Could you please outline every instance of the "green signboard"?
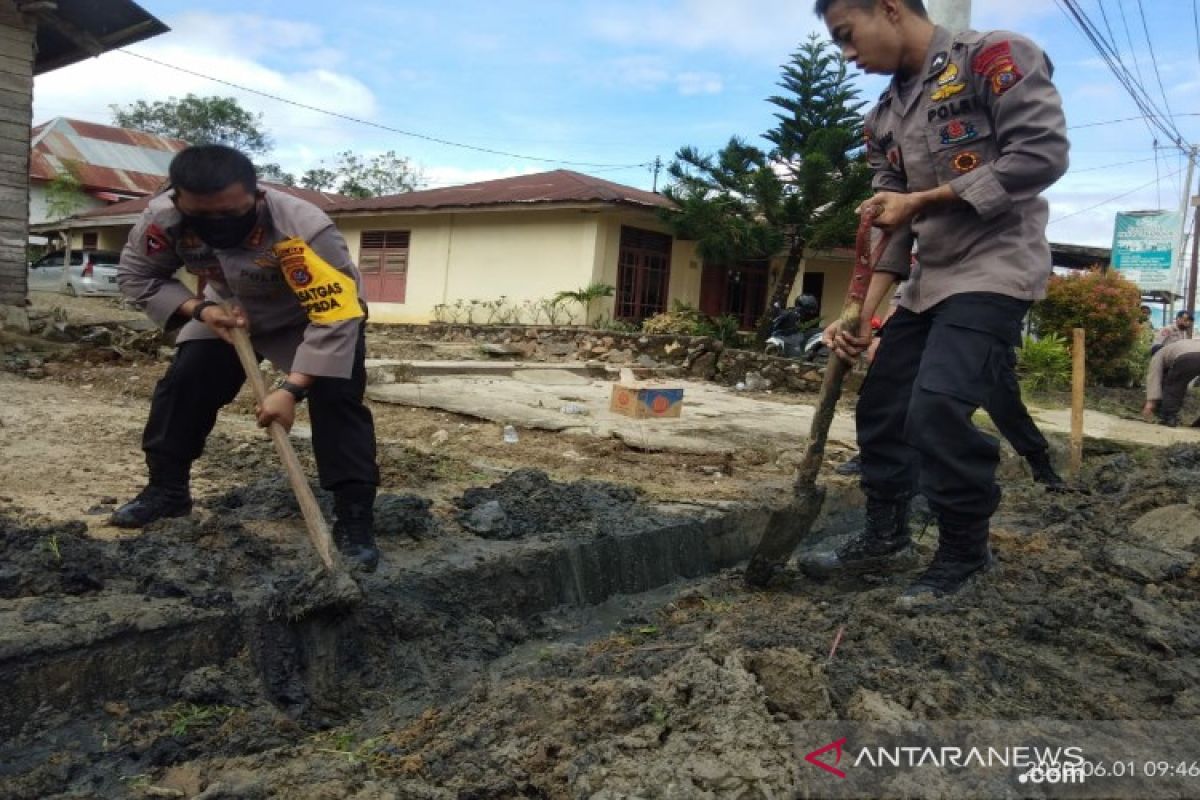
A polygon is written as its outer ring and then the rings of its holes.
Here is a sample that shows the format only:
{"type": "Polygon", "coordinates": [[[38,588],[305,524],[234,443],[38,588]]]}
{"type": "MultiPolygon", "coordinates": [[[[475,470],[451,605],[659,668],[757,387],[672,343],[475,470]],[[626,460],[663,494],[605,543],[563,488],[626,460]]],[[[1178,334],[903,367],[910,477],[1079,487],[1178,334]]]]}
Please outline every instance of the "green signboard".
{"type": "Polygon", "coordinates": [[[1117,214],[1112,252],[1112,266],[1137,285],[1143,292],[1158,291],[1175,292],[1178,284],[1177,261],[1175,255],[1180,218],[1177,213],[1161,211],[1137,211],[1117,214]]]}

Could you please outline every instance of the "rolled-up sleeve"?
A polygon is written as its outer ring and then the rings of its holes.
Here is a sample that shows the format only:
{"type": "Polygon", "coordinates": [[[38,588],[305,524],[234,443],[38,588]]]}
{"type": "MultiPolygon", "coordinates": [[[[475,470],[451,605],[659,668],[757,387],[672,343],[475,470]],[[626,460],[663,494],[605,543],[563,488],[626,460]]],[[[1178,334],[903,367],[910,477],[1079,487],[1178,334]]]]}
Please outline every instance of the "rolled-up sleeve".
{"type": "MultiPolygon", "coordinates": [[[[309,375],[347,379],[351,377],[359,332],[365,321],[365,310],[361,316],[329,324],[309,322],[292,364],[292,370],[309,375]]],[[[331,224],[309,238],[308,243],[313,252],[328,264],[348,276],[355,284],[361,301],[362,285],[344,239],[336,228],[331,224]]]]}
{"type": "Polygon", "coordinates": [[[1008,211],[1015,202],[1035,197],[1058,180],[1068,170],[1069,146],[1061,97],[1052,81],[1053,66],[1040,48],[1026,38],[1006,32],[997,32],[985,38],[973,55],[970,75],[978,97],[982,97],[989,110],[999,154],[997,159],[951,181],[950,185],[958,196],[973,207],[982,219],[992,219],[1008,211]]]}
{"type": "MultiPolygon", "coordinates": [[[[887,154],[879,145],[876,126],[878,108],[868,114],[864,125],[867,159],[872,172],[872,189],[877,192],[909,193],[906,175],[888,159],[887,154]]],[[[876,265],[875,270],[896,274],[901,281],[908,279],[911,268],[911,255],[914,239],[911,227],[907,226],[893,232],[891,240],[876,265]]],[[[873,242],[877,243],[882,234],[878,230],[873,233],[873,242]]]]}
{"type": "Polygon", "coordinates": [[[155,210],[148,208],[132,230],[122,251],[117,274],[118,284],[124,296],[144,306],[147,317],[164,329],[175,329],[187,321],[176,314],[178,307],[194,296],[192,290],[174,276],[182,263],[175,252],[173,243],[164,229],[157,223],[155,210]]]}

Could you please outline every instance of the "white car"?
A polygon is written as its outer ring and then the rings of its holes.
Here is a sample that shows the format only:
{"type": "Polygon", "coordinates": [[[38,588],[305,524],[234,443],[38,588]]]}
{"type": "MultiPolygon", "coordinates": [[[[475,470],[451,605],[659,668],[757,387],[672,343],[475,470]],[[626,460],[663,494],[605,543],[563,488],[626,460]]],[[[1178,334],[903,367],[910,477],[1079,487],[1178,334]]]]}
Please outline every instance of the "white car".
{"type": "Polygon", "coordinates": [[[30,291],[62,291],[71,296],[120,296],[120,291],[117,281],[117,268],[121,253],[114,251],[71,251],[71,263],[68,281],[63,286],[64,251],[57,251],[49,253],[30,264],[28,270],[28,287],[30,291]]]}

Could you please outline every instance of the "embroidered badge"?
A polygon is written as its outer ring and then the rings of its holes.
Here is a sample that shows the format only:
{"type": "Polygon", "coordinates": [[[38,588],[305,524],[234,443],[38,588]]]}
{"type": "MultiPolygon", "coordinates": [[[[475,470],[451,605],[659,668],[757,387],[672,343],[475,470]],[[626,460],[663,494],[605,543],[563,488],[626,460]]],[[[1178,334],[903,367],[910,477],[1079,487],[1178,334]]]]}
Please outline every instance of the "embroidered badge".
{"type": "Polygon", "coordinates": [[[250,236],[246,241],[244,246],[251,248],[256,248],[260,246],[265,235],[265,227],[257,223],[250,236]]]}
{"type": "Polygon", "coordinates": [[[942,71],[947,65],[949,56],[948,51],[941,51],[935,55],[931,63],[929,73],[931,74],[942,71]]]}
{"type": "Polygon", "coordinates": [[[289,274],[289,279],[291,283],[298,287],[303,287],[308,285],[312,280],[312,275],[304,266],[293,268],[289,274]]]}
{"type": "Polygon", "coordinates": [[[956,119],[940,129],[941,144],[948,145],[963,143],[977,138],[978,134],[973,123],[965,122],[956,119]]]}
{"type": "Polygon", "coordinates": [[[946,100],[965,90],[967,84],[959,80],[959,71],[957,65],[949,64],[939,76],[936,83],[937,88],[933,91],[930,97],[933,102],[940,102],[946,100]]]}
{"type": "Polygon", "coordinates": [[[145,251],[147,256],[155,256],[169,249],[170,245],[170,241],[166,234],[157,225],[153,224],[147,228],[145,236],[145,251]]]}
{"type": "Polygon", "coordinates": [[[994,95],[1000,96],[1017,84],[1023,76],[1013,57],[1010,42],[1004,41],[987,48],[979,53],[972,62],[972,70],[977,74],[985,76],[994,95]]]}
{"type": "Polygon", "coordinates": [[[892,166],[898,169],[902,168],[903,161],[900,149],[898,147],[892,149],[887,152],[887,160],[892,166]]]}
{"type": "Polygon", "coordinates": [[[954,170],[960,174],[964,174],[972,171],[979,167],[982,162],[981,157],[976,153],[971,151],[967,151],[958,154],[953,158],[951,164],[954,170]]]}

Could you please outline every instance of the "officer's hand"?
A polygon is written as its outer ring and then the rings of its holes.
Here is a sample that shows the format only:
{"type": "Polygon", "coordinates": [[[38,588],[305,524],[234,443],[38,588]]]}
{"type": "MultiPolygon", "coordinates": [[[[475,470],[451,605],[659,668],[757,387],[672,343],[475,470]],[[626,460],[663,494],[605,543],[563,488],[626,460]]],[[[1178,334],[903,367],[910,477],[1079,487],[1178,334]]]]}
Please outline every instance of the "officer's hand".
{"type": "Polygon", "coordinates": [[[239,307],[234,307],[228,311],[225,307],[218,305],[204,307],[200,316],[205,325],[219,337],[229,344],[233,343],[230,328],[246,328],[248,323],[244,310],[239,307]]]}
{"type": "Polygon", "coordinates": [[[1141,414],[1147,421],[1152,421],[1153,419],[1157,404],[1152,401],[1147,401],[1143,407],[1141,414]]]}
{"type": "Polygon", "coordinates": [[[921,208],[916,195],[881,191],[858,207],[857,212],[862,216],[871,216],[874,226],[886,231],[890,231],[906,226],[921,208]]]}
{"type": "Polygon", "coordinates": [[[870,318],[860,321],[858,332],[843,330],[841,321],[836,321],[826,328],[822,337],[822,342],[831,349],[833,353],[843,360],[853,364],[862,352],[868,348],[871,342],[871,335],[870,318]]]}
{"type": "Polygon", "coordinates": [[[294,421],[296,401],[294,396],[288,391],[280,389],[269,392],[260,404],[256,405],[256,415],[258,426],[266,428],[274,422],[281,424],[286,431],[290,431],[294,421]]]}

